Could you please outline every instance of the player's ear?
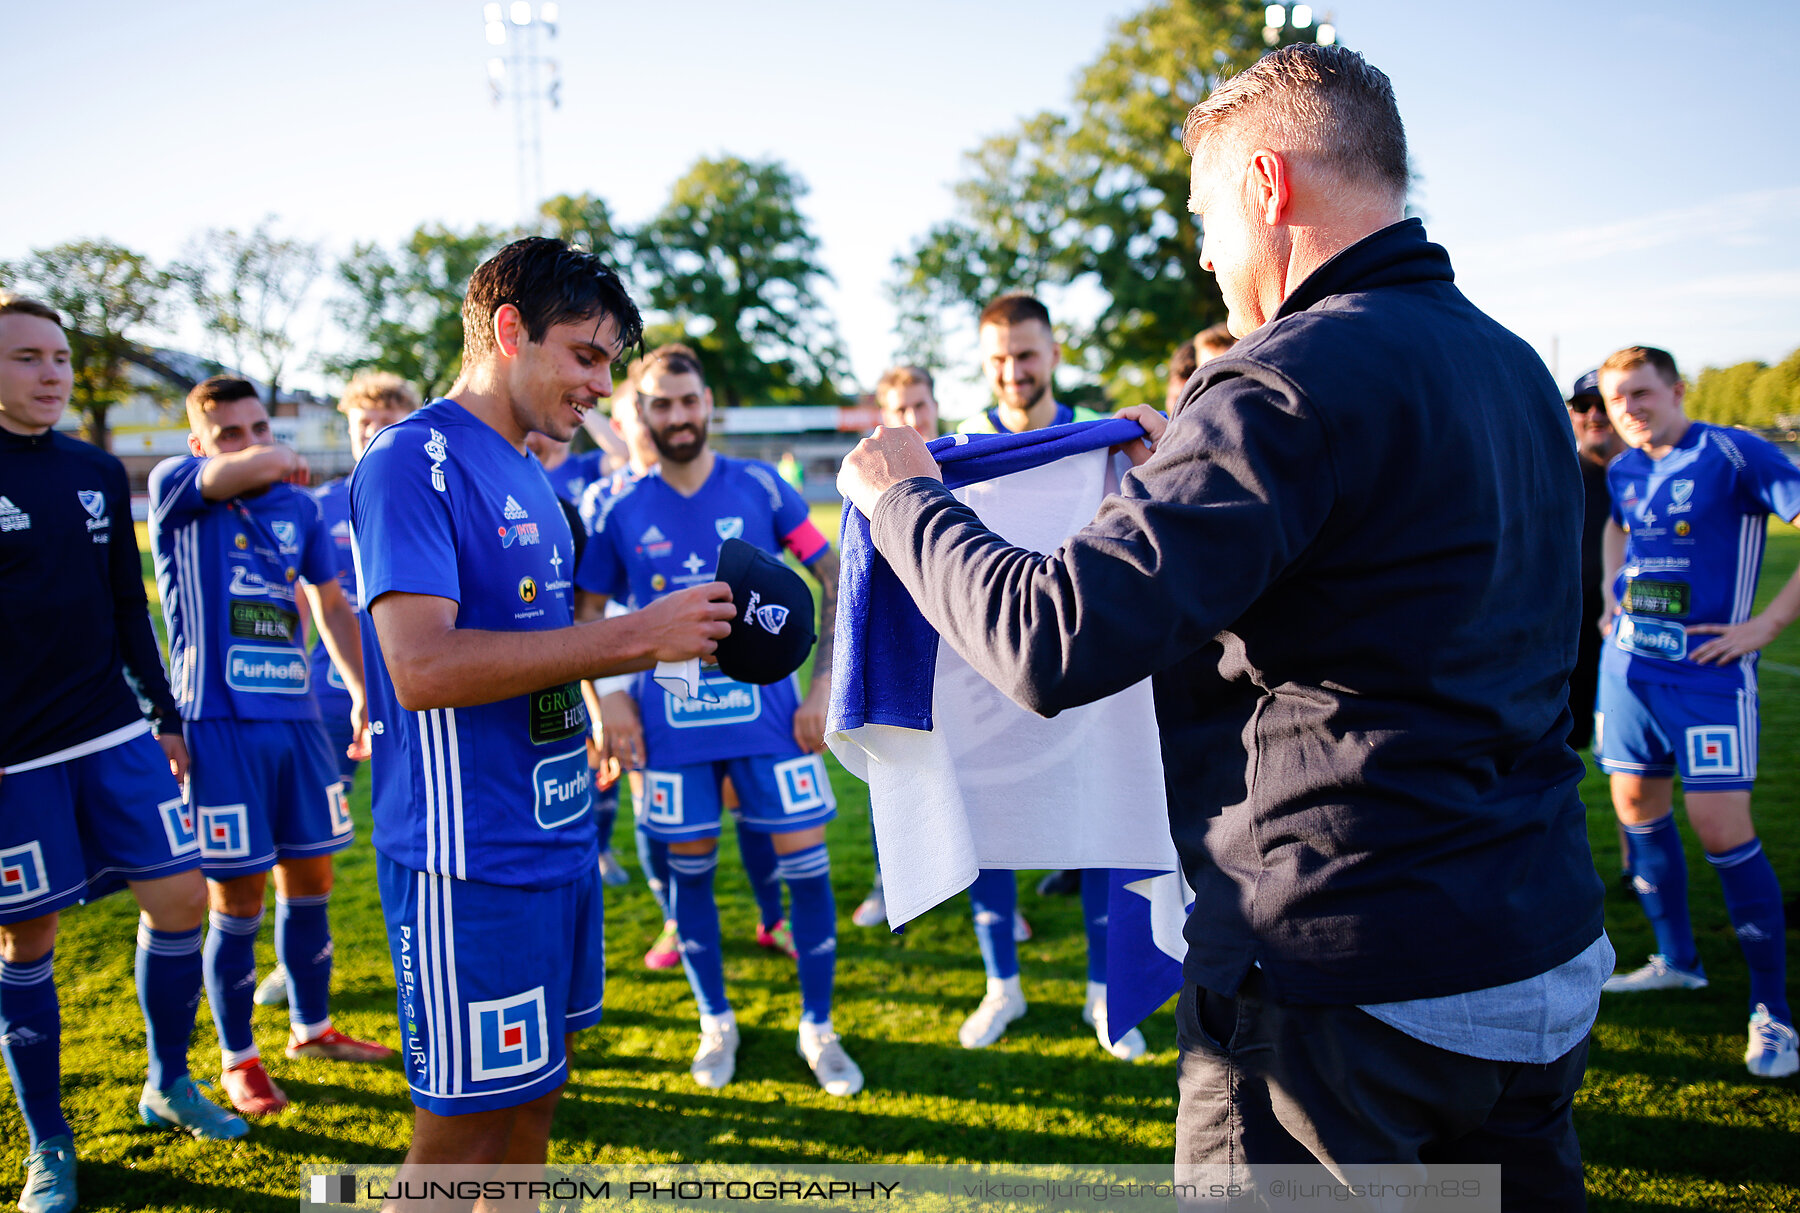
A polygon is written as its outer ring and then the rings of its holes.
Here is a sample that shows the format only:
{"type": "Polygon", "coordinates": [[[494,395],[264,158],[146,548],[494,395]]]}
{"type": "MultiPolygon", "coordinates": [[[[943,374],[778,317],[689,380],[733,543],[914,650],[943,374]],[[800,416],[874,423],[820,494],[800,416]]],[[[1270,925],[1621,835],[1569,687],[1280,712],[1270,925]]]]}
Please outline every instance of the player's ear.
{"type": "Polygon", "coordinates": [[[713,409],[713,395],[710,387],[704,387],[701,394],[704,408],[709,412],[713,409]]]}
{"type": "Polygon", "coordinates": [[[523,319],[517,307],[511,304],[503,304],[496,310],[493,321],[496,348],[501,355],[508,358],[515,358],[526,337],[523,319]]]}
{"type": "Polygon", "coordinates": [[[198,436],[191,432],[187,437],[188,446],[191,454],[196,457],[203,457],[207,454],[198,436]]]}

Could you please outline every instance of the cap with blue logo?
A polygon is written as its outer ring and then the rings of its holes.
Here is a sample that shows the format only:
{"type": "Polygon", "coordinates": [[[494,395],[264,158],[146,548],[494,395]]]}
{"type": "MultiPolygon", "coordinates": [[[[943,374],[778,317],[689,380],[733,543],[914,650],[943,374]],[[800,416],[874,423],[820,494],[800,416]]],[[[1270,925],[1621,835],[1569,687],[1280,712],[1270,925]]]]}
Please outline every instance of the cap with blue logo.
{"type": "Polygon", "coordinates": [[[1599,387],[1598,370],[1594,369],[1585,373],[1576,380],[1567,399],[1571,403],[1576,400],[1584,397],[1601,398],[1601,393],[1599,387]]]}
{"type": "Polygon", "coordinates": [[[726,540],[719,551],[716,577],[730,587],[736,610],[729,635],[718,642],[716,658],[721,672],[737,681],[761,685],[776,683],[800,669],[816,640],[813,596],[802,578],[778,558],[745,541],[735,538],[726,540]]]}

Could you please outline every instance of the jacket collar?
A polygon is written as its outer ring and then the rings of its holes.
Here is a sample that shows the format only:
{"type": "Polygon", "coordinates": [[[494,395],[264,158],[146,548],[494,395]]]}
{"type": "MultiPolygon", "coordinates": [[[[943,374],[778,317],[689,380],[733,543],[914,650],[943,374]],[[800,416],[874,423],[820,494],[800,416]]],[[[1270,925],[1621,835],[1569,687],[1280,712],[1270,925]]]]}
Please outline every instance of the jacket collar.
{"type": "Polygon", "coordinates": [[[1408,218],[1379,230],[1340,251],[1310,274],[1286,299],[1276,313],[1275,320],[1307,310],[1329,296],[1356,291],[1434,281],[1453,282],[1454,276],[1447,250],[1427,240],[1422,223],[1418,218],[1408,218]]]}

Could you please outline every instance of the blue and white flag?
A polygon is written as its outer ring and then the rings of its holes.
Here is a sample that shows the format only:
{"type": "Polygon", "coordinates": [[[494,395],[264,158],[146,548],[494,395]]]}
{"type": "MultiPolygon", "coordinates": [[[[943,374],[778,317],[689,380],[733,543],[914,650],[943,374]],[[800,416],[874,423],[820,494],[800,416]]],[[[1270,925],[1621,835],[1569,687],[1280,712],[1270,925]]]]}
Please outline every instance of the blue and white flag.
{"type": "Polygon", "coordinates": [[[1108,909],[1106,970],[1108,1034],[1114,1043],[1160,1008],[1181,989],[1185,943],[1183,931],[1194,897],[1180,871],[1111,870],[1108,909]]]}
{"type": "MultiPolygon", "coordinates": [[[[869,784],[890,925],[898,926],[968,887],[980,869],[1121,868],[1174,871],[1177,858],[1169,835],[1160,748],[1149,681],[1046,720],[1012,703],[939,639],[869,540],[866,518],[847,505],[841,534],[842,566],[828,742],[846,768],[869,784]]],[[[1001,537],[1033,551],[1052,552],[1091,520],[1120,474],[1107,448],[1142,436],[1134,421],[1109,419],[1007,435],[957,435],[930,444],[948,486],[1001,537]]]]}

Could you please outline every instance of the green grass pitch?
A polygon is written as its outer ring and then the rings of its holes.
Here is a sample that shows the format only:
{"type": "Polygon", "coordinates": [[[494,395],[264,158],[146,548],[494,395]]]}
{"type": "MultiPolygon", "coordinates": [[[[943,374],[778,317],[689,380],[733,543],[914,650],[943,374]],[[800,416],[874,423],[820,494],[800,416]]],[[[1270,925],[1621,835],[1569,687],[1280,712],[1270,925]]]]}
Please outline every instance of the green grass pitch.
{"type": "MultiPolygon", "coordinates": [[[[1167,1008],[1143,1026],[1152,1052],[1133,1066],[1104,1057],[1081,1019],[1085,951],[1077,899],[1020,896],[1037,936],[1020,951],[1030,1011],[994,1048],[974,1053],[958,1047],[955,1028],[980,999],[984,984],[963,898],[938,908],[899,937],[850,925],[848,915],[872,879],[864,787],[831,765],[841,813],[830,831],[840,935],[836,1022],[869,1081],[866,1092],[848,1101],[823,1095],[793,1050],[798,998],[792,963],[753,945],[754,908],[729,840],[719,879],[728,984],[744,1031],[736,1082],[718,1093],[699,1090],[686,1073],[696,1037],[693,1004],[680,970],[648,973],[639,959],[660,924],[642,882],[607,891],[607,1005],[603,1024],[580,1037],[551,1152],[555,1161],[1164,1163],[1173,1153],[1174,1024],[1167,1008]]],[[[409,1137],[410,1106],[399,1068],[284,1060],[285,1011],[257,1009],[257,1038],[296,1105],[237,1143],[203,1143],[137,1126],[134,1106],[143,1073],[143,1033],[132,982],[134,904],[119,896],[66,914],[56,956],[64,1026],[64,1104],[78,1135],[83,1209],[291,1210],[304,1176],[316,1163],[397,1161],[409,1137]]],[[[1742,1066],[1747,982],[1714,876],[1689,837],[1693,917],[1712,984],[1707,990],[1606,1000],[1595,1032],[1587,1080],[1576,1107],[1594,1209],[1800,1209],[1800,1084],[1752,1080],[1742,1066]]],[[[353,795],[361,842],[340,857],[333,916],[337,942],[333,1013],[346,1031],[396,1044],[392,981],[367,838],[367,772],[353,795]]],[[[1758,825],[1789,894],[1800,890],[1800,632],[1793,629],[1765,654],[1758,825]]],[[[1616,883],[1617,846],[1603,778],[1591,774],[1582,787],[1597,865],[1609,882],[1608,929],[1623,961],[1635,964],[1653,945],[1641,913],[1616,883]]],[[[0,1100],[0,1203],[16,1199],[25,1132],[8,1088],[0,1100]]],[[[1800,534],[1776,526],[1763,579],[1763,602],[1800,562],[1800,534]]],[[[215,1041],[203,1001],[191,1054],[197,1076],[217,1074],[215,1041]]],[[[620,820],[613,846],[635,871],[629,819],[620,820]]],[[[263,971],[275,962],[268,930],[258,948],[263,971]]]]}

